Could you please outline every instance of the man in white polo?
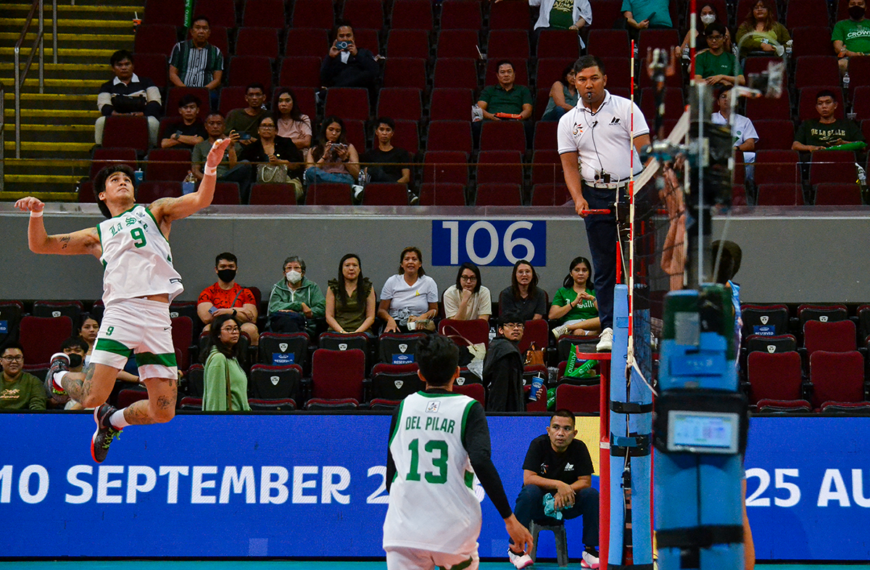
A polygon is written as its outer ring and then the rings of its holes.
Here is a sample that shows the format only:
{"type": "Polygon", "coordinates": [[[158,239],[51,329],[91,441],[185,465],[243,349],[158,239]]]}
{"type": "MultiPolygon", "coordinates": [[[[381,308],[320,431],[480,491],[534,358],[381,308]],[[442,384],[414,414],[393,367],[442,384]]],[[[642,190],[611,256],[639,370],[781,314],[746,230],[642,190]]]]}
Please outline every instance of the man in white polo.
{"type": "Polygon", "coordinates": [[[613,296],[616,277],[617,229],[614,209],[618,198],[625,201],[632,163],[637,176],[643,169],[638,153],[641,148],[650,144],[649,128],[639,108],[628,99],[610,94],[605,88],[607,81],[605,66],[598,57],[589,55],[581,58],[574,64],[575,82],[580,98],[579,104],[560,119],[558,130],[558,146],[566,182],[575,204],[575,211],[584,219],[594,267],[594,282],[602,331],[597,348],[598,352],[610,351],[612,347],[613,296]],[[587,215],[589,209],[611,209],[609,214],[587,215]],[[634,115],[634,149],[631,149],[632,110],[634,115]]]}

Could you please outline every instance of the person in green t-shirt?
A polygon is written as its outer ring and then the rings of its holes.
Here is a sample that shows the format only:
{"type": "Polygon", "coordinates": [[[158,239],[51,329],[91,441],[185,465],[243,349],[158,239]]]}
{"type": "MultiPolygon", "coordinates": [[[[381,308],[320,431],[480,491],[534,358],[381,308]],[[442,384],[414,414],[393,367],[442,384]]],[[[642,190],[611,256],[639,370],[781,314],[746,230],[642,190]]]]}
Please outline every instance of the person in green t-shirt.
{"type": "Polygon", "coordinates": [[[0,378],[0,410],[46,410],[46,396],[43,382],[31,374],[23,372],[24,362],[23,349],[20,344],[13,342],[7,344],[0,355],[0,362],[3,368],[0,378]]]}
{"type": "Polygon", "coordinates": [[[841,74],[845,74],[848,69],[848,62],[850,57],[866,56],[870,54],[870,22],[866,18],[866,5],[865,0],[850,0],[848,8],[849,19],[838,21],[835,26],[832,33],[832,40],[834,49],[840,59],[839,63],[841,74]]]}
{"type": "Polygon", "coordinates": [[[713,22],[706,27],[706,39],[710,49],[696,55],[695,64],[695,80],[699,82],[703,80],[709,85],[731,86],[746,83],[743,76],[740,72],[734,54],[724,49],[726,34],[726,27],[719,22],[713,22]],[[734,69],[738,70],[736,74],[734,69]]]}
{"type": "Polygon", "coordinates": [[[857,124],[852,121],[843,119],[836,119],[836,111],[838,104],[833,92],[829,90],[822,90],[817,94],[816,103],[816,109],[820,116],[820,119],[810,119],[803,122],[798,129],[792,146],[792,150],[808,152],[823,150],[828,147],[845,144],[852,142],[864,141],[863,135],[857,124]]]}
{"type": "Polygon", "coordinates": [[[547,318],[560,320],[561,325],[553,329],[552,333],[557,338],[566,334],[571,334],[589,336],[598,336],[601,326],[598,314],[597,302],[593,288],[592,265],[590,261],[583,257],[576,257],[570,264],[570,271],[563,281],[563,287],[559,289],[554,298],[547,318]]]}

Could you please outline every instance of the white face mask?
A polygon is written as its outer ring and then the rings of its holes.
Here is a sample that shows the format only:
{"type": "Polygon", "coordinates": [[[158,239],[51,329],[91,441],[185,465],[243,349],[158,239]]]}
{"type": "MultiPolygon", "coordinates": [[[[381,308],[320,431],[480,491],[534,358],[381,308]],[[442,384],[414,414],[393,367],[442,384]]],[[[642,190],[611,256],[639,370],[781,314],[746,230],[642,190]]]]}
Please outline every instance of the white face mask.
{"type": "Polygon", "coordinates": [[[286,272],[286,277],[289,282],[295,285],[301,281],[302,277],[302,273],[294,270],[286,272]]]}
{"type": "Polygon", "coordinates": [[[716,18],[717,17],[713,14],[707,14],[705,15],[701,15],[700,18],[702,22],[706,25],[708,25],[714,22],[716,18]]]}

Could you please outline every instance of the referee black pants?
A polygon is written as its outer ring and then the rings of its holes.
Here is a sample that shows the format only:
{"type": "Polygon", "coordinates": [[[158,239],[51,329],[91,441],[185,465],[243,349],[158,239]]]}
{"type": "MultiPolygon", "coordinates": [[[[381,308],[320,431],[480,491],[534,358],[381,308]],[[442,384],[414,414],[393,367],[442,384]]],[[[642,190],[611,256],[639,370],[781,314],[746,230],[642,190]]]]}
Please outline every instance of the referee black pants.
{"type": "MultiPolygon", "coordinates": [[[[609,209],[612,213],[599,215],[590,215],[584,218],[593,266],[594,286],[602,329],[612,328],[614,289],[616,282],[618,232],[614,210],[617,193],[615,189],[602,189],[592,187],[582,183],[582,191],[590,209],[609,209]]],[[[620,201],[627,201],[626,189],[620,189],[619,194],[620,201]]]]}

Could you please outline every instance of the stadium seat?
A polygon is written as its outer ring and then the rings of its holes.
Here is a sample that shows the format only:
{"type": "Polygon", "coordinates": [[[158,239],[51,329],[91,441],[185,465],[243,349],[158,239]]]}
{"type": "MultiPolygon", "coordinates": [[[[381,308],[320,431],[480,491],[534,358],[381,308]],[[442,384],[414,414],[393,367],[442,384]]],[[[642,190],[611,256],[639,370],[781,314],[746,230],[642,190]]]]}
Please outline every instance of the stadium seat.
{"type": "Polygon", "coordinates": [[[211,26],[211,31],[209,39],[209,43],[219,49],[224,58],[225,65],[230,54],[229,43],[229,32],[226,27],[218,26],[211,26]]]}
{"type": "Polygon", "coordinates": [[[539,58],[535,76],[538,89],[547,89],[548,93],[555,81],[561,81],[564,85],[565,79],[562,73],[568,65],[573,66],[574,61],[569,58],[539,58]]]}
{"type": "Polygon", "coordinates": [[[203,87],[170,87],[167,94],[165,108],[167,111],[165,119],[171,118],[176,121],[178,117],[178,103],[180,99],[186,95],[192,95],[198,98],[200,102],[198,118],[204,122],[209,112],[209,102],[210,98],[209,91],[203,87]]]}
{"type": "Polygon", "coordinates": [[[182,397],[179,403],[179,409],[186,411],[202,411],[202,398],[197,398],[189,396],[184,396],[186,397],[182,397]]]}
{"type": "Polygon", "coordinates": [[[761,184],[757,188],[756,206],[803,206],[804,202],[802,188],[801,184],[791,183],[785,183],[781,184],[761,184]]]}
{"type": "Polygon", "coordinates": [[[318,347],[322,349],[336,350],[360,349],[366,354],[366,371],[369,371],[369,361],[371,341],[365,333],[337,333],[328,331],[321,334],[318,340],[318,347]]]}
{"type": "Polygon", "coordinates": [[[527,31],[531,28],[530,11],[528,4],[524,2],[503,2],[499,3],[490,4],[489,26],[491,30],[522,30],[527,31]]]}
{"type": "MultiPolygon", "coordinates": [[[[529,74],[528,69],[527,60],[513,58],[511,62],[515,72],[515,84],[530,87],[529,74]]],[[[497,73],[499,60],[487,59],[484,86],[497,85],[498,81],[497,73]]]]}
{"type": "Polygon", "coordinates": [[[459,151],[463,152],[468,156],[472,153],[471,121],[433,121],[429,122],[427,151],[459,151]]]}
{"type": "Polygon", "coordinates": [[[814,205],[819,206],[859,206],[863,205],[861,192],[861,188],[858,184],[852,183],[823,183],[815,186],[815,198],[814,205]]]}
{"type": "Polygon", "coordinates": [[[246,27],[253,27],[283,29],[286,27],[286,21],[284,7],[284,0],[246,0],[243,12],[243,25],[246,27]]]}
{"type": "Polygon", "coordinates": [[[849,70],[850,81],[849,88],[850,94],[854,94],[855,90],[862,87],[870,86],[870,59],[863,57],[852,57],[849,62],[849,70]]]}
{"type": "Polygon", "coordinates": [[[187,396],[201,399],[204,393],[204,372],[202,364],[193,364],[188,370],[186,375],[187,383],[187,396]]]}
{"type": "Polygon", "coordinates": [[[548,122],[540,122],[536,123],[535,128],[534,140],[533,147],[535,151],[550,150],[554,151],[558,149],[557,140],[558,121],[550,121],[548,122]]]}
{"type": "Polygon", "coordinates": [[[180,26],[184,23],[185,0],[148,0],[145,4],[143,16],[143,24],[153,25],[154,24],[163,24],[175,26],[180,26]]]}
{"type": "MultiPolygon", "coordinates": [[[[177,29],[175,25],[163,24],[142,24],[137,30],[134,38],[135,68],[136,73],[142,73],[139,61],[141,54],[163,54],[165,58],[170,54],[174,46],[178,41],[177,29]]],[[[153,80],[152,76],[143,74],[143,76],[153,80]]]]}
{"type": "Polygon", "coordinates": [[[191,363],[190,347],[193,343],[193,322],[191,318],[187,316],[180,316],[171,319],[172,331],[171,329],[173,345],[176,351],[180,351],[181,359],[177,364],[179,370],[186,371],[189,367],[191,363]]]}
{"type": "Polygon", "coordinates": [[[527,147],[524,124],[519,121],[482,121],[480,140],[480,149],[482,152],[487,151],[512,151],[524,153],[527,147]]]}
{"type": "Polygon", "coordinates": [[[576,60],[580,54],[578,35],[574,30],[561,30],[545,29],[540,32],[536,48],[536,56],[539,60],[543,58],[568,58],[576,60]]]}
{"type": "Polygon", "coordinates": [[[801,359],[797,352],[771,353],[759,351],[750,352],[747,358],[747,376],[749,387],[749,403],[753,406],[763,399],[784,400],[798,400],[803,397],[802,384],[801,359]]]}
{"type": "Polygon", "coordinates": [[[834,55],[828,56],[806,56],[798,58],[796,62],[794,84],[795,88],[800,90],[805,87],[818,86],[826,86],[838,89],[840,86],[840,76],[837,59],[834,55]]]}
{"type": "Polygon", "coordinates": [[[772,336],[750,335],[744,340],[741,348],[740,361],[740,369],[745,376],[747,365],[747,356],[753,352],[763,352],[769,354],[789,352],[797,352],[797,342],[795,336],[790,334],[783,334],[785,335],[772,336]]]}
{"type": "Polygon", "coordinates": [[[781,304],[769,305],[757,305],[743,304],[741,308],[743,324],[742,331],[743,338],[753,334],[765,336],[771,336],[780,335],[788,333],[789,321],[789,316],[787,307],[781,304]]]}
{"type": "Polygon", "coordinates": [[[515,151],[481,151],[478,156],[477,179],[477,184],[486,184],[493,183],[519,185],[523,185],[523,178],[522,155],[515,151]]]}
{"type": "MultiPolygon", "coordinates": [[[[467,121],[470,116],[470,110],[473,104],[473,91],[470,89],[450,89],[440,88],[432,90],[430,105],[430,120],[452,120],[467,121]]],[[[383,97],[383,90],[380,96],[383,97]]]]}
{"type": "Polygon", "coordinates": [[[765,97],[748,100],[746,103],[746,116],[753,121],[762,120],[791,120],[791,104],[786,91],[781,98],[765,98],[765,97]]]}
{"type": "Polygon", "coordinates": [[[548,104],[549,100],[549,93],[550,89],[548,86],[547,88],[536,89],[534,108],[533,109],[533,118],[536,123],[540,122],[548,104]]]}
{"type": "Polygon", "coordinates": [[[391,18],[391,29],[417,29],[430,31],[434,28],[433,19],[433,8],[432,3],[428,0],[395,0],[393,4],[391,18]]]}
{"type": "Polygon", "coordinates": [[[425,333],[382,333],[379,338],[378,347],[378,362],[394,364],[406,364],[415,362],[416,348],[419,341],[425,337],[425,333]]]}
{"type": "MultiPolygon", "coordinates": [[[[607,54],[611,57],[630,57],[631,51],[628,31],[623,29],[619,30],[604,28],[598,28],[597,21],[595,21],[595,29],[590,30],[587,43],[587,53],[598,54],[607,54]]],[[[597,14],[594,14],[594,21],[597,20],[597,14]]]]}
{"type": "Polygon", "coordinates": [[[472,30],[477,31],[483,28],[481,10],[481,3],[477,2],[470,2],[466,0],[444,0],[441,4],[441,17],[440,26],[441,30],[472,30]]]}
{"type": "Polygon", "coordinates": [[[797,312],[799,324],[802,328],[808,321],[818,321],[826,323],[842,321],[847,319],[848,315],[846,306],[841,304],[826,304],[822,305],[808,304],[803,304],[798,306],[797,312]]]}
{"type": "Polygon", "coordinates": [[[35,301],[31,315],[35,317],[48,318],[69,317],[76,326],[80,321],[80,317],[84,309],[83,304],[79,301],[35,301]]]}
{"type": "Polygon", "coordinates": [[[312,360],[311,392],[312,398],[325,399],[344,399],[351,398],[360,402],[364,401],[363,384],[365,377],[365,355],[362,350],[352,349],[341,351],[319,349],[314,352],[312,360]]]}
{"type": "MultiPolygon", "coordinates": [[[[666,87],[672,87],[682,89],[683,85],[683,75],[681,66],[676,66],[674,75],[667,76],[665,80],[666,87]]],[[[647,62],[644,58],[641,62],[639,77],[640,88],[654,87],[653,82],[648,73],[644,72],[647,68],[647,62]]],[[[608,66],[608,84],[611,80],[611,67],[618,69],[623,69],[626,74],[630,72],[630,63],[620,66],[608,66]]],[[[625,83],[616,83],[616,85],[630,85],[630,79],[626,79],[625,83]]],[[[630,62],[628,58],[612,58],[615,59],[626,59],[630,62]]]]}
{"type": "Polygon", "coordinates": [[[855,184],[857,177],[855,166],[856,158],[854,151],[832,151],[827,150],[812,152],[811,159],[809,181],[812,186],[823,183],[850,183],[855,184]]]}
{"type": "Polygon", "coordinates": [[[429,37],[427,32],[423,30],[394,29],[389,31],[386,46],[386,57],[417,58],[428,59],[430,55],[429,37]]]}
{"type": "Polygon", "coordinates": [[[489,323],[480,319],[460,320],[445,318],[440,321],[438,327],[439,334],[446,336],[452,340],[462,351],[470,344],[476,344],[483,343],[487,348],[489,344],[489,323]]]}
{"type": "Polygon", "coordinates": [[[387,88],[399,87],[414,88],[423,91],[427,89],[427,72],[425,59],[405,58],[388,58],[384,67],[382,87],[387,88]]]}
{"type": "Polygon", "coordinates": [[[161,198],[174,197],[180,197],[182,194],[182,182],[180,181],[145,181],[141,183],[137,189],[137,202],[144,204],[149,204],[161,198]]]}
{"type": "Polygon", "coordinates": [[[355,28],[360,28],[371,29],[379,31],[383,29],[384,25],[384,20],[383,3],[379,0],[345,0],[341,18],[344,21],[351,22],[355,28]]]}
{"type": "Polygon", "coordinates": [[[18,336],[18,330],[19,324],[24,313],[23,303],[19,301],[0,301],[0,346],[3,346],[9,340],[15,340],[18,336]]]}
{"type": "Polygon", "coordinates": [[[234,182],[217,182],[215,186],[214,196],[212,202],[213,205],[240,205],[241,201],[240,196],[240,189],[238,183],[234,182]]]}
{"type": "Polygon", "coordinates": [[[293,9],[292,24],[294,28],[313,28],[327,30],[332,30],[335,24],[335,16],[333,4],[332,0],[296,0],[293,5],[293,9]]]}
{"type": "Polygon", "coordinates": [[[430,184],[460,184],[464,186],[468,184],[468,161],[466,153],[454,151],[429,151],[424,154],[423,182],[430,184]]]}
{"type": "Polygon", "coordinates": [[[191,151],[184,149],[153,149],[147,156],[146,168],[144,178],[150,181],[183,181],[191,169],[191,151]]]}
{"type": "Polygon", "coordinates": [[[89,173],[89,177],[92,181],[99,171],[108,166],[118,164],[124,164],[135,170],[137,162],[136,150],[131,148],[96,148],[94,152],[89,173]]]}
{"type": "MultiPolygon", "coordinates": [[[[666,86],[664,95],[665,113],[665,118],[677,120],[681,117],[684,111],[684,103],[682,90],[666,86]]],[[[651,130],[654,129],[654,123],[656,115],[656,94],[652,88],[646,88],[641,91],[641,100],[640,107],[651,130]]]]}
{"type": "MultiPolygon", "coordinates": [[[[285,40],[285,56],[300,57],[311,56],[321,58],[328,52],[329,44],[328,30],[316,28],[303,28],[295,27],[287,29],[285,40]]],[[[285,85],[284,81],[280,81],[281,85],[285,85]]]]}
{"type": "Polygon", "coordinates": [[[365,192],[363,201],[363,205],[368,206],[408,206],[408,190],[406,184],[390,183],[368,183],[365,188],[365,192]]]}
{"type": "Polygon", "coordinates": [[[302,56],[296,57],[292,56],[283,58],[280,65],[279,80],[279,84],[283,86],[295,88],[303,87],[316,89],[321,87],[320,75],[321,61],[321,57],[317,56],[302,56]]]}
{"type": "Polygon", "coordinates": [[[858,121],[870,119],[870,85],[858,87],[854,90],[852,97],[853,111],[855,114],[858,121]]]}
{"type": "Polygon", "coordinates": [[[115,115],[106,117],[102,143],[102,148],[116,148],[133,149],[140,155],[145,153],[149,147],[149,132],[148,123],[145,116],[115,115]]]}
{"type": "Polygon", "coordinates": [[[192,14],[202,15],[208,18],[211,26],[220,26],[228,28],[236,28],[236,20],[235,5],[233,0],[198,0],[192,14]]]}
{"type": "Polygon", "coordinates": [[[828,7],[825,0],[802,0],[799,2],[789,2],[784,23],[788,29],[804,26],[814,26],[820,23],[827,23],[828,19],[828,7]]]}
{"type": "Polygon", "coordinates": [[[794,123],[789,120],[761,120],[752,122],[759,137],[756,143],[756,150],[790,150],[794,140],[794,123]]]}
{"type": "Polygon", "coordinates": [[[538,319],[536,320],[529,320],[525,322],[524,331],[523,336],[518,346],[521,353],[525,354],[533,341],[538,349],[547,347],[549,343],[549,328],[546,319],[538,319]]]}
{"type": "Polygon", "coordinates": [[[247,88],[243,86],[235,86],[233,87],[224,87],[220,90],[219,101],[219,111],[226,117],[231,110],[247,107],[246,94],[247,88]]]}
{"type": "Polygon", "coordinates": [[[367,90],[362,88],[332,88],[328,90],[325,105],[324,116],[329,116],[334,115],[340,117],[344,120],[368,120],[369,116],[369,95],[367,90]]]}
{"type": "Polygon", "coordinates": [[[857,350],[856,335],[856,324],[852,321],[848,319],[830,322],[810,320],[805,323],[803,328],[804,338],[804,349],[810,358],[816,351],[841,352],[847,352],[857,350]]]}
{"type": "MultiPolygon", "coordinates": [[[[861,343],[863,344],[870,341],[870,305],[863,305],[857,308],[858,330],[858,337],[861,343]]],[[[2,313],[0,313],[0,318],[2,318],[2,313]]],[[[1,306],[0,310],[2,310],[1,306]]]]}
{"type": "Polygon", "coordinates": [[[141,400],[148,400],[148,391],[143,388],[124,388],[118,393],[117,398],[116,406],[120,409],[128,407],[134,403],[141,400]]]}
{"type": "Polygon", "coordinates": [[[235,55],[240,56],[263,56],[274,60],[279,57],[280,52],[279,47],[278,34],[278,30],[273,28],[251,27],[239,28],[236,39],[235,55]]]}
{"type": "MultiPolygon", "coordinates": [[[[536,150],[533,156],[531,182],[533,186],[544,185],[565,184],[563,171],[560,156],[556,150],[536,150]]],[[[545,203],[533,204],[536,205],[560,205],[562,204],[545,203]]],[[[539,200],[544,198],[540,196],[539,200]]]]}
{"type": "MultiPolygon", "coordinates": [[[[622,0],[591,0],[591,6],[593,15],[594,27],[601,30],[610,30],[623,15],[621,10],[622,0]]],[[[591,51],[588,53],[597,53],[591,51]]]]}
{"type": "Polygon", "coordinates": [[[275,400],[292,399],[296,402],[301,402],[303,397],[302,390],[302,382],[303,370],[300,365],[294,364],[274,366],[261,364],[256,364],[251,367],[250,374],[250,396],[255,399],[266,400],[275,400]]]}
{"type": "Polygon", "coordinates": [[[423,389],[424,385],[417,374],[419,366],[415,363],[400,365],[395,365],[383,363],[378,363],[371,370],[371,390],[372,400],[378,399],[396,402],[403,400],[407,396],[423,389]]]}
{"type": "Polygon", "coordinates": [[[487,59],[518,59],[527,60],[530,55],[529,34],[526,29],[509,29],[501,30],[495,29],[489,32],[487,43],[487,59]]]}
{"type": "Polygon", "coordinates": [[[797,184],[801,183],[801,176],[798,152],[789,150],[762,150],[757,152],[754,170],[754,180],[756,185],[790,183],[797,184]]]}
{"type": "Polygon", "coordinates": [[[365,126],[365,121],[361,120],[345,120],[344,123],[346,136],[349,143],[353,145],[357,149],[359,154],[362,154],[365,150],[367,146],[367,138],[365,126]]]}
{"type": "Polygon", "coordinates": [[[24,316],[19,323],[19,341],[23,348],[26,366],[31,367],[43,366],[47,368],[51,355],[60,351],[61,344],[73,334],[73,321],[69,316],[49,317],[24,316]]]}
{"type": "MultiPolygon", "coordinates": [[[[436,50],[438,61],[448,58],[465,58],[477,60],[479,57],[478,49],[482,49],[477,30],[463,29],[455,30],[443,30],[438,35],[436,50]]],[[[468,0],[458,0],[466,4],[468,0]]]]}
{"type": "Polygon", "coordinates": [[[351,189],[349,185],[337,183],[324,184],[322,183],[309,186],[306,197],[306,205],[311,206],[313,205],[346,206],[352,205],[351,189]]]}
{"type": "Polygon", "coordinates": [[[454,384],[453,391],[456,393],[464,395],[476,400],[483,406],[485,407],[486,393],[482,384],[476,383],[467,383],[462,385],[454,384]]]}
{"type": "Polygon", "coordinates": [[[488,206],[522,206],[522,187],[518,184],[492,183],[485,183],[483,184],[478,184],[475,205],[479,207],[488,206]]]}
{"type": "Polygon", "coordinates": [[[798,27],[790,31],[793,42],[793,49],[792,58],[795,59],[805,56],[826,56],[834,54],[831,39],[831,30],[829,27],[820,25],[828,23],[825,21],[820,21],[808,27],[798,27]]]}
{"type": "Polygon", "coordinates": [[[151,79],[156,87],[162,91],[166,88],[168,80],[168,60],[167,55],[160,53],[137,53],[135,56],[135,70],[137,75],[141,77],[151,79]]]}
{"type": "Polygon", "coordinates": [[[671,50],[676,46],[681,44],[682,39],[676,29],[644,29],[639,32],[638,50],[640,54],[646,54],[648,49],[656,49],[671,50]]]}
{"type": "Polygon", "coordinates": [[[286,184],[254,184],[251,188],[250,205],[296,205],[296,198],[295,193],[292,187],[286,184]]]}
{"type": "MultiPolygon", "coordinates": [[[[395,127],[394,136],[391,142],[393,146],[408,151],[412,156],[412,160],[420,151],[419,135],[416,121],[404,120],[395,120],[395,127]]],[[[373,143],[373,148],[378,145],[376,137],[373,143]]]]}
{"type": "MultiPolygon", "coordinates": [[[[442,59],[440,55],[435,65],[433,80],[433,88],[462,88],[466,89],[477,90],[478,86],[476,60],[469,58],[452,58],[442,59]]],[[[468,118],[472,110],[468,109],[468,118]]]]}
{"type": "Polygon", "coordinates": [[[866,400],[866,393],[864,381],[864,357],[857,351],[839,353],[824,351],[817,351],[810,356],[810,400],[816,410],[827,402],[860,402],[866,400]]]}
{"type": "Polygon", "coordinates": [[[246,86],[252,83],[259,83],[263,85],[267,96],[271,92],[272,84],[272,67],[269,58],[256,56],[235,56],[230,59],[229,66],[229,73],[228,86],[246,86]]]}
{"type": "Polygon", "coordinates": [[[817,94],[824,89],[833,92],[838,105],[835,111],[835,118],[840,119],[845,119],[845,104],[842,89],[838,87],[821,85],[823,86],[819,86],[805,87],[799,90],[800,94],[798,113],[799,120],[802,121],[809,119],[818,119],[819,115],[816,109],[816,104],[817,94]]]}
{"type": "Polygon", "coordinates": [[[261,334],[258,347],[259,363],[271,366],[283,366],[295,363],[305,369],[308,349],[310,342],[308,334],[304,332],[290,333],[281,333],[265,332],[261,334]]]}
{"type": "Polygon", "coordinates": [[[557,409],[567,409],[575,413],[596,414],[600,411],[600,385],[579,386],[568,384],[560,384],[556,389],[556,403],[555,405],[557,409]]]}
{"type": "Polygon", "coordinates": [[[363,49],[367,49],[375,55],[380,54],[380,39],[379,37],[380,31],[378,30],[363,28],[355,28],[353,29],[354,33],[354,39],[358,48],[363,49]]]}
{"type": "Polygon", "coordinates": [[[424,183],[421,187],[419,199],[420,206],[465,206],[465,185],[454,183],[424,183]]]}
{"type": "Polygon", "coordinates": [[[531,206],[561,206],[572,199],[566,184],[558,184],[535,184],[532,189],[531,206]]]}

